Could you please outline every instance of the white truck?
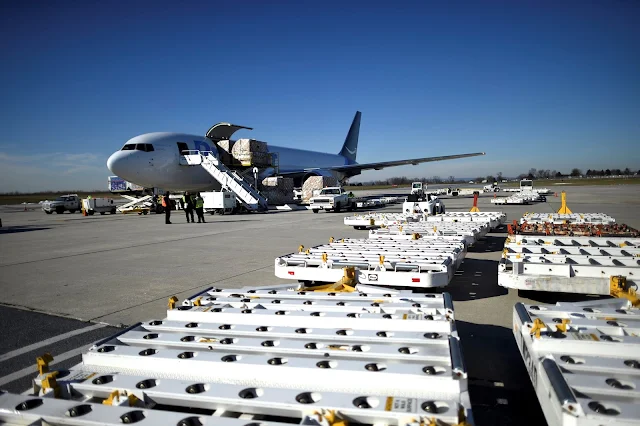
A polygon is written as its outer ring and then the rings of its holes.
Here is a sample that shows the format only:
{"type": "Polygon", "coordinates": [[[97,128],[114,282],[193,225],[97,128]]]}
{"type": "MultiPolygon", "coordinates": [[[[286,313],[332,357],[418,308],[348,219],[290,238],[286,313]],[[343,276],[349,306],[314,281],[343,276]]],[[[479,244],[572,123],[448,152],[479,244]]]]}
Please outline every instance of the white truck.
{"type": "Polygon", "coordinates": [[[521,192],[526,191],[533,191],[533,181],[529,179],[522,179],[520,182],[520,190],[521,192]]]}
{"type": "Polygon", "coordinates": [[[81,204],[80,199],[77,194],[67,194],[59,197],[52,201],[46,201],[42,203],[42,210],[47,214],[51,214],[54,212],[61,214],[68,210],[72,214],[77,211],[81,210],[81,204]]]}
{"type": "Polygon", "coordinates": [[[491,183],[493,184],[486,185],[483,187],[483,191],[486,192],[498,192],[502,189],[498,186],[498,183],[496,182],[491,183]]]}
{"type": "Polygon", "coordinates": [[[425,184],[421,182],[413,182],[412,185],[411,192],[412,196],[413,194],[417,194],[420,198],[424,197],[427,188],[427,184],[425,184]]]}
{"type": "Polygon", "coordinates": [[[312,197],[309,202],[310,207],[314,214],[322,210],[339,212],[342,209],[346,209],[350,211],[357,209],[357,201],[355,197],[350,197],[348,193],[341,187],[327,187],[320,190],[318,195],[312,197]]]}
{"type": "Polygon", "coordinates": [[[107,198],[88,198],[82,200],[82,207],[88,215],[94,215],[96,212],[102,214],[100,215],[105,215],[106,213],[115,214],[117,209],[113,199],[107,198]]]}

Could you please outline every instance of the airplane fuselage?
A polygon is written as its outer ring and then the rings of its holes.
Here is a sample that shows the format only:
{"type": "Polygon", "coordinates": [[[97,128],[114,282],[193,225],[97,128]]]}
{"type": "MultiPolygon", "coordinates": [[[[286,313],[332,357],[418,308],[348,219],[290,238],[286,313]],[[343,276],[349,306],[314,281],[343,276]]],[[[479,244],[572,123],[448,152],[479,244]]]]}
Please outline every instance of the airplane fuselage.
{"type": "MultiPolygon", "coordinates": [[[[200,167],[180,165],[180,150],[210,151],[217,153],[218,148],[214,142],[202,136],[178,133],[148,133],[133,138],[126,142],[122,149],[111,156],[106,164],[113,173],[126,180],[145,187],[155,187],[175,191],[193,191],[220,190],[220,185],[207,171],[200,167]]],[[[278,156],[279,174],[304,174],[306,169],[320,169],[349,164],[349,160],[340,155],[268,145],[268,151],[278,156]]],[[[274,173],[273,169],[264,171],[260,177],[263,178],[274,173]]]]}

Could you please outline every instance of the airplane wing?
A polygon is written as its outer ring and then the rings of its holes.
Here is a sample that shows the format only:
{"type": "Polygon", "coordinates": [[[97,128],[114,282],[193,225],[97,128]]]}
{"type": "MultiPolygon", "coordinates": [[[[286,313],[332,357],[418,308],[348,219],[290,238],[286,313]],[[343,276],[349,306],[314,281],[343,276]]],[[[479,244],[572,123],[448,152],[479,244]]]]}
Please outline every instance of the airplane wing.
{"type": "Polygon", "coordinates": [[[475,153],[452,155],[433,157],[429,157],[401,160],[372,163],[357,164],[329,167],[305,169],[305,171],[309,171],[321,169],[330,170],[340,172],[345,172],[365,170],[380,170],[387,167],[390,167],[406,165],[416,165],[422,163],[439,161],[456,159],[470,157],[485,155],[484,151],[483,152],[475,153]]]}

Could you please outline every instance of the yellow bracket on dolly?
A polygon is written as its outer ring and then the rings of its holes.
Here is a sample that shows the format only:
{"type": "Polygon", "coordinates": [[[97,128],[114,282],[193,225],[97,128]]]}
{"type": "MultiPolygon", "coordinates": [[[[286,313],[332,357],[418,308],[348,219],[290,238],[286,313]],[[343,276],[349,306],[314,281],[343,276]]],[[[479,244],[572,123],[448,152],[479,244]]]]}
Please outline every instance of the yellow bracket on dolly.
{"type": "Polygon", "coordinates": [[[344,274],[341,280],[340,280],[335,283],[318,286],[305,287],[300,290],[304,291],[327,292],[354,292],[356,284],[356,272],[354,267],[347,267],[342,269],[344,274]]]}
{"type": "Polygon", "coordinates": [[[610,292],[611,296],[618,298],[624,298],[630,301],[634,307],[640,307],[640,299],[639,299],[635,288],[627,285],[626,277],[622,276],[610,276],[610,292]]]}

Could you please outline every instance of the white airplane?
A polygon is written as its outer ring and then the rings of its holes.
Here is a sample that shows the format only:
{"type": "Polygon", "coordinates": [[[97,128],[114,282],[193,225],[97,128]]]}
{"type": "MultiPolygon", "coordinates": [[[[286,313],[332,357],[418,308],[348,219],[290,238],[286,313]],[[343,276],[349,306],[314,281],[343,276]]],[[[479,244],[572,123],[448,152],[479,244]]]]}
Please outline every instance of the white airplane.
{"type": "MultiPolygon", "coordinates": [[[[237,130],[253,128],[225,123],[218,123],[209,129],[205,136],[176,133],[148,133],[137,136],[127,141],[122,149],[112,154],[107,161],[107,166],[112,173],[130,182],[149,188],[160,188],[173,191],[195,191],[220,190],[220,184],[202,167],[186,167],[180,164],[181,152],[192,150],[217,152],[216,141],[229,140],[237,130]]],[[[334,154],[268,145],[268,151],[278,157],[279,166],[278,175],[292,177],[296,186],[301,186],[309,176],[333,176],[342,181],[350,177],[360,174],[362,170],[378,170],[389,167],[478,156],[486,153],[474,153],[360,164],[356,163],[361,112],[357,111],[341,150],[338,154],[334,154]]],[[[265,169],[260,174],[260,180],[276,173],[275,169],[265,169]]]]}

